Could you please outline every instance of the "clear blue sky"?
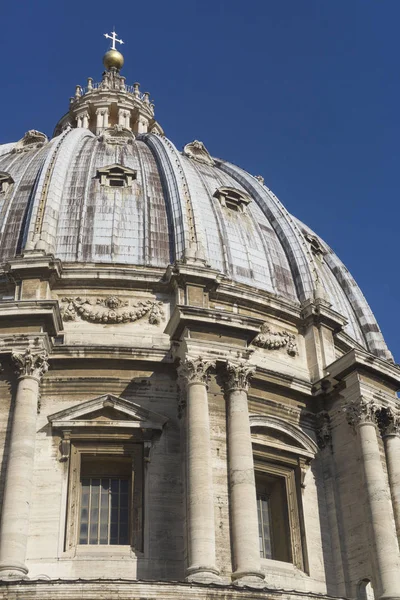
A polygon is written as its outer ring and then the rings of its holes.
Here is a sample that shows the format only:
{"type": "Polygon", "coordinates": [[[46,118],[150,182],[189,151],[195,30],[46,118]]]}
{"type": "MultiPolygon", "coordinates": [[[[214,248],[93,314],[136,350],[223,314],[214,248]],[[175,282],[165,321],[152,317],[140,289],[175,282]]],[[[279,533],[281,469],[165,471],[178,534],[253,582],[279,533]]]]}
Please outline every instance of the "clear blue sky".
{"type": "Polygon", "coordinates": [[[129,84],[138,80],[156,102],[156,117],[178,149],[195,138],[203,141],[212,154],[234,162],[254,174],[260,174],[292,213],[308,224],[331,245],[355,277],[369,301],[392,351],[400,362],[399,276],[399,195],[398,190],[400,78],[400,0],[169,0],[135,1],[17,0],[2,3],[0,47],[2,59],[0,144],[19,139],[29,128],[51,133],[55,123],[68,107],[68,99],[77,83],[84,85],[88,75],[99,81],[102,70],[101,58],[108,45],[102,35],[114,26],[124,41],[125,66],[123,72],[129,84]]]}

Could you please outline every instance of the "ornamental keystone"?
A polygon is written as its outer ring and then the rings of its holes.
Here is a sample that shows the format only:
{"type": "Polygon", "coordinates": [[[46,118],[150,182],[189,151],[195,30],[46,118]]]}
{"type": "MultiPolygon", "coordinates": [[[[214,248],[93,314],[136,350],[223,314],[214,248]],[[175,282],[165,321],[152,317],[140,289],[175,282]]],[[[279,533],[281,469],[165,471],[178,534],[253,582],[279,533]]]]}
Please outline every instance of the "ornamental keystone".
{"type": "Polygon", "coordinates": [[[250,381],[256,369],[255,367],[244,362],[238,363],[238,364],[227,361],[225,365],[225,383],[226,391],[236,391],[243,390],[248,392],[250,381]]]}
{"type": "Polygon", "coordinates": [[[215,362],[205,360],[200,356],[196,358],[187,357],[181,365],[179,366],[178,371],[179,378],[185,382],[186,384],[197,383],[207,384],[209,379],[209,371],[211,368],[215,368],[215,362]]]}
{"type": "Polygon", "coordinates": [[[29,347],[22,353],[13,352],[12,357],[18,378],[31,377],[40,381],[48,369],[48,355],[46,351],[42,350],[33,352],[29,347]]]}

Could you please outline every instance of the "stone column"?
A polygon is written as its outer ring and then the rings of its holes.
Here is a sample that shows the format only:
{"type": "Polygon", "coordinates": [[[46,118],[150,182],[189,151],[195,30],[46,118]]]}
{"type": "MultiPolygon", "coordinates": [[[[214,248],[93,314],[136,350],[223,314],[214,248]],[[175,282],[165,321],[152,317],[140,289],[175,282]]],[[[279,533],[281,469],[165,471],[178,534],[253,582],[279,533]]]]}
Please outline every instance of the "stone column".
{"type": "Polygon", "coordinates": [[[30,502],[34,465],[34,461],[36,430],[36,420],[39,396],[39,387],[41,379],[48,368],[46,351],[33,351],[26,349],[24,353],[13,353],[12,357],[15,364],[18,376],[18,381],[11,432],[8,461],[4,492],[0,534],[0,579],[24,578],[29,570],[25,565],[26,552],[29,529],[29,518],[30,502]]]}
{"type": "Polygon", "coordinates": [[[237,364],[227,362],[225,369],[228,420],[227,421],[227,433],[231,519],[231,524],[234,571],[232,577],[240,585],[263,583],[264,576],[260,568],[260,555],[256,493],[254,467],[248,408],[248,391],[250,379],[255,369],[245,363],[237,364]]]}
{"type": "Polygon", "coordinates": [[[109,113],[109,109],[107,108],[103,110],[103,127],[104,129],[108,128],[109,113]]]}
{"type": "Polygon", "coordinates": [[[101,133],[103,125],[103,109],[97,109],[96,112],[96,135],[98,135],[101,133]]]}
{"type": "Polygon", "coordinates": [[[120,108],[118,112],[118,124],[125,127],[125,110],[120,108]]]}
{"type": "Polygon", "coordinates": [[[187,571],[187,580],[206,583],[219,580],[216,564],[215,545],[215,526],[214,503],[212,476],[212,463],[210,445],[210,432],[207,390],[208,373],[213,364],[200,358],[187,358],[179,369],[179,375],[186,388],[186,449],[187,473],[188,549],[189,565],[187,571]]]}
{"type": "Polygon", "coordinates": [[[84,112],[82,116],[82,127],[87,129],[89,126],[89,114],[88,112],[84,112]]]}
{"type": "Polygon", "coordinates": [[[378,424],[384,441],[389,481],[390,489],[398,539],[400,540],[400,411],[396,411],[389,407],[378,409],[377,414],[378,424]]]}
{"type": "Polygon", "coordinates": [[[393,514],[388,487],[385,479],[385,475],[382,465],[377,434],[376,419],[376,406],[362,397],[358,401],[346,406],[346,411],[349,424],[353,426],[358,433],[368,509],[368,519],[370,526],[371,538],[369,546],[371,553],[371,561],[374,577],[374,587],[378,589],[380,599],[400,600],[400,565],[399,548],[395,528],[393,522],[393,514]]]}

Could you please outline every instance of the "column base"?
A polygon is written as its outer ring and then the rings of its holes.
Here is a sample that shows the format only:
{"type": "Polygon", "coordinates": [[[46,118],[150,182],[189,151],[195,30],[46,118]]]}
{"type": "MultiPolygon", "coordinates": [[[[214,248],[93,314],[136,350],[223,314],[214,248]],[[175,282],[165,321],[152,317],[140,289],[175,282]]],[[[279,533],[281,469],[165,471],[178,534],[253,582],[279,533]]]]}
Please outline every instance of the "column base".
{"type": "Polygon", "coordinates": [[[28,568],[24,564],[20,563],[9,564],[9,563],[2,562],[0,565],[0,580],[18,580],[27,578],[28,568]]]}
{"type": "Polygon", "coordinates": [[[219,576],[219,571],[215,567],[205,566],[194,566],[187,569],[186,581],[196,583],[221,583],[221,580],[219,576]]]}
{"type": "Polygon", "coordinates": [[[232,580],[234,585],[240,587],[246,586],[263,588],[265,585],[265,574],[261,571],[237,571],[232,574],[232,580]]]}

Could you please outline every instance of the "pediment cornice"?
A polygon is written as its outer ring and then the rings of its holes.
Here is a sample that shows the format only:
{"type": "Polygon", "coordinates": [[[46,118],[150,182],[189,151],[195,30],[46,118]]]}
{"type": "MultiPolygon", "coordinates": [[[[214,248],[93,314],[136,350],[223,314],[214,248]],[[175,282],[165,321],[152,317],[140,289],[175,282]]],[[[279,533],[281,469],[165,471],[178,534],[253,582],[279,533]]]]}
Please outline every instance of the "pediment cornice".
{"type": "Polygon", "coordinates": [[[115,428],[134,429],[161,430],[168,419],[164,416],[149,410],[137,404],[130,400],[110,394],[106,394],[68,408],[48,416],[48,420],[52,427],[61,430],[69,430],[78,428],[93,427],[101,429],[115,428]]]}

